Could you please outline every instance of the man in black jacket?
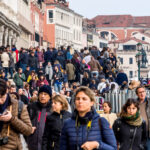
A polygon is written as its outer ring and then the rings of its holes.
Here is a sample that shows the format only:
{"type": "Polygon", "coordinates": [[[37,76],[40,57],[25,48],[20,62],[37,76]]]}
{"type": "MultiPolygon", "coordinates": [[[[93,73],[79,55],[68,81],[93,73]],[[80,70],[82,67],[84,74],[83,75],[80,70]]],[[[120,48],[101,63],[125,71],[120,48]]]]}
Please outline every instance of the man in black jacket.
{"type": "Polygon", "coordinates": [[[42,138],[45,126],[45,123],[47,115],[50,114],[51,106],[51,100],[50,100],[52,96],[52,91],[50,86],[45,85],[41,87],[40,87],[39,91],[39,95],[38,100],[37,102],[29,104],[28,106],[28,110],[30,118],[32,123],[33,129],[33,134],[31,136],[27,137],[27,141],[29,150],[41,150],[42,138]]]}

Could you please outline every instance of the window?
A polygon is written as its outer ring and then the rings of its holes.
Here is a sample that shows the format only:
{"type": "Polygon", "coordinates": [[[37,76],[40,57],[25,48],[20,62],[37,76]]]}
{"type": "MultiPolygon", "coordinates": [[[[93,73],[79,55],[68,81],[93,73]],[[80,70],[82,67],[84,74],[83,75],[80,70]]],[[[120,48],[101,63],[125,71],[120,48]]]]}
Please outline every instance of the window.
{"type": "Polygon", "coordinates": [[[107,44],[105,43],[100,42],[100,48],[107,47],[107,44]]]}
{"type": "Polygon", "coordinates": [[[142,40],[145,41],[145,37],[142,37],[142,40]]]}
{"type": "Polygon", "coordinates": [[[133,71],[129,71],[129,77],[132,78],[133,78],[133,71]]]}
{"type": "Polygon", "coordinates": [[[53,10],[48,10],[48,21],[49,23],[53,23],[54,15],[53,10]]]}
{"type": "Polygon", "coordinates": [[[120,63],[123,64],[123,58],[120,58],[120,63]]]}
{"type": "Polygon", "coordinates": [[[129,58],[129,64],[133,64],[133,58],[129,58]]]}
{"type": "Polygon", "coordinates": [[[35,41],[39,42],[39,40],[40,38],[38,33],[35,33],[35,41]]]}
{"type": "Polygon", "coordinates": [[[123,45],[123,50],[136,50],[136,45],[123,45]]]}
{"type": "Polygon", "coordinates": [[[87,41],[89,42],[93,42],[93,35],[89,34],[87,34],[87,41]]]}

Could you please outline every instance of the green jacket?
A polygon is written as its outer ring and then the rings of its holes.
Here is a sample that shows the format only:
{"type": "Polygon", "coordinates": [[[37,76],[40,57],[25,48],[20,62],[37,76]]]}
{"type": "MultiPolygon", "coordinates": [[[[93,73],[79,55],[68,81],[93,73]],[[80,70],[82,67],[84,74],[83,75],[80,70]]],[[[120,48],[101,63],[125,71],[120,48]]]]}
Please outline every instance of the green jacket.
{"type": "Polygon", "coordinates": [[[15,81],[16,86],[23,86],[23,82],[25,82],[25,78],[26,80],[24,73],[21,74],[21,77],[19,77],[19,73],[16,73],[13,79],[14,83],[15,81]]]}

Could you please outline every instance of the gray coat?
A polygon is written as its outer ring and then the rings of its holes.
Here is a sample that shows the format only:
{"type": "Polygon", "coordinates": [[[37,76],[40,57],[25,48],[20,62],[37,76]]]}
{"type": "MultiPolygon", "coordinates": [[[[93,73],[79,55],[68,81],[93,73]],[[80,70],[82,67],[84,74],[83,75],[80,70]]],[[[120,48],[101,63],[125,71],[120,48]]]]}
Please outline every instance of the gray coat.
{"type": "Polygon", "coordinates": [[[53,75],[53,71],[52,67],[47,65],[45,69],[45,74],[48,75],[49,75],[49,80],[52,80],[53,75]]]}

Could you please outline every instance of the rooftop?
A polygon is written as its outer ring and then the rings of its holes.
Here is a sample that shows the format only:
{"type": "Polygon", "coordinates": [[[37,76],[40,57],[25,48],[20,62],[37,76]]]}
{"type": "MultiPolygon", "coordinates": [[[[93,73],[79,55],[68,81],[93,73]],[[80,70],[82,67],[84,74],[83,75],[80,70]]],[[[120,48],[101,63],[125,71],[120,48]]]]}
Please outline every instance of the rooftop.
{"type": "Polygon", "coordinates": [[[130,15],[99,15],[97,16],[91,20],[94,20],[96,22],[96,26],[99,27],[150,27],[150,16],[135,17],[130,15]]]}

